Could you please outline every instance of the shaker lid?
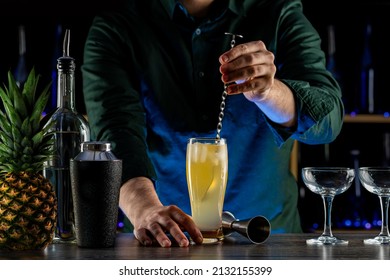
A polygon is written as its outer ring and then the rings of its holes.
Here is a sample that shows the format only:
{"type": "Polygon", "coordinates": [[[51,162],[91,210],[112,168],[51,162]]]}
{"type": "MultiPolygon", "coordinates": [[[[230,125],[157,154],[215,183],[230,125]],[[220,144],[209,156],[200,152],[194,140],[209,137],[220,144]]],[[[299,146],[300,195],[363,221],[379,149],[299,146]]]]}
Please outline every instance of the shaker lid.
{"type": "Polygon", "coordinates": [[[100,141],[91,141],[87,142],[83,142],[81,145],[81,151],[100,151],[102,152],[111,150],[111,144],[110,142],[100,141]]]}
{"type": "Polygon", "coordinates": [[[111,144],[110,142],[102,141],[89,141],[81,143],[81,151],[74,159],[74,160],[81,161],[98,161],[117,160],[116,156],[111,152],[111,144]]]}

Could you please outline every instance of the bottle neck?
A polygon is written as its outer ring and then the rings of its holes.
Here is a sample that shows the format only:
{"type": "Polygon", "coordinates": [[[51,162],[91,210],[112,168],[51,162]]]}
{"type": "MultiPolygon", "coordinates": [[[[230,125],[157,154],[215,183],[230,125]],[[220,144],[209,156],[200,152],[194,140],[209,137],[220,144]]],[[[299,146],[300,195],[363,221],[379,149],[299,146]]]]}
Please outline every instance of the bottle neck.
{"type": "Polygon", "coordinates": [[[57,86],[57,107],[64,108],[66,108],[70,110],[75,111],[75,72],[72,70],[67,69],[63,69],[58,71],[57,86]]]}

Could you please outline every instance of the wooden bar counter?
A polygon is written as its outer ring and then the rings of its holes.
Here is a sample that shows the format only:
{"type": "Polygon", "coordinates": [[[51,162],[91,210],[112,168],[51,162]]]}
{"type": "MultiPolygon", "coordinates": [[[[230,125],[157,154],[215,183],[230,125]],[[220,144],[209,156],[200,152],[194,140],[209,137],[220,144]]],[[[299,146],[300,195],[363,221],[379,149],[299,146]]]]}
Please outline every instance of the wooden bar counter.
{"type": "Polygon", "coordinates": [[[226,237],[224,241],[218,244],[210,245],[194,245],[184,248],[173,246],[169,248],[162,248],[158,246],[145,247],[140,245],[132,234],[118,234],[115,247],[111,248],[96,249],[80,248],[75,244],[52,244],[42,251],[10,251],[0,250],[0,259],[18,260],[22,259],[55,260],[215,260],[241,260],[245,259],[262,260],[376,260],[390,260],[390,245],[364,245],[363,239],[374,237],[379,232],[370,232],[333,233],[338,237],[349,241],[349,245],[306,245],[306,239],[318,236],[318,234],[273,234],[262,244],[252,244],[243,237],[237,234],[226,237]]]}

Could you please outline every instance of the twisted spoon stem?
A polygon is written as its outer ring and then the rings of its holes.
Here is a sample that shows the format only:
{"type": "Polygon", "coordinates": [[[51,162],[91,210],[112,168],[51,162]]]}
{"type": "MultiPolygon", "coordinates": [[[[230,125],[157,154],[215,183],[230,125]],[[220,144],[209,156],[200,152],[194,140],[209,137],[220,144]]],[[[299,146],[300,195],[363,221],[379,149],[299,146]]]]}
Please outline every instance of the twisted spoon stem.
{"type": "MultiPolygon", "coordinates": [[[[222,100],[220,106],[220,112],[218,117],[217,132],[216,139],[220,140],[220,135],[222,128],[222,123],[224,115],[224,111],[226,104],[225,100],[226,100],[227,95],[227,91],[226,91],[228,84],[224,84],[224,89],[222,95],[222,100]]],[[[232,49],[235,45],[236,41],[236,37],[243,38],[243,36],[238,34],[228,33],[230,32],[225,32],[225,35],[231,36],[232,38],[230,44],[230,45],[232,49]]]]}

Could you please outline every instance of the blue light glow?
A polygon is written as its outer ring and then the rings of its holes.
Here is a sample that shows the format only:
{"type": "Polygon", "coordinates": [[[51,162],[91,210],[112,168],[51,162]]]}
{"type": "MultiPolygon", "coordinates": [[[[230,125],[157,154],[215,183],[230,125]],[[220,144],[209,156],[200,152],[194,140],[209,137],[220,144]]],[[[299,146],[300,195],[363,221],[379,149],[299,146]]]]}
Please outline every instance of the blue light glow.
{"type": "Polygon", "coordinates": [[[350,220],[345,220],[344,223],[345,226],[350,227],[352,225],[352,221],[350,220]]]}
{"type": "Polygon", "coordinates": [[[360,227],[361,225],[360,221],[356,220],[354,223],[354,227],[360,227]]]}

